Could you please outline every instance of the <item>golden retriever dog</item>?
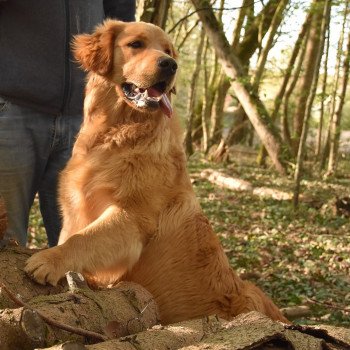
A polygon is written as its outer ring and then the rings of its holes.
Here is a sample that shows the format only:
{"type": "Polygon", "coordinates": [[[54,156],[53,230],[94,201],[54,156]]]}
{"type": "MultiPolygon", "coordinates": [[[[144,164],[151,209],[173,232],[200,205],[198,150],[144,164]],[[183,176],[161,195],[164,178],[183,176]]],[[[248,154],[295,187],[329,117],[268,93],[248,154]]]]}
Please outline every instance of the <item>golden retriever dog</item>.
{"type": "Polygon", "coordinates": [[[225,319],[253,310],[259,311],[275,320],[287,321],[269,298],[254,285],[239,278],[231,268],[218,239],[204,215],[196,198],[186,168],[186,159],[183,148],[182,130],[171,106],[171,100],[177,68],[176,55],[168,36],[159,28],[151,24],[141,23],[126,23],[108,20],[91,35],[78,35],[74,42],[74,55],[85,70],[89,71],[84,108],[84,121],[75,144],[72,157],[61,175],[59,189],[63,220],[63,225],[58,246],[38,252],[27,261],[26,272],[41,284],[49,283],[55,286],[68,270],[80,272],[100,285],[122,280],[137,282],[152,293],[160,308],[161,322],[165,324],[212,314],[216,314],[225,319]]]}

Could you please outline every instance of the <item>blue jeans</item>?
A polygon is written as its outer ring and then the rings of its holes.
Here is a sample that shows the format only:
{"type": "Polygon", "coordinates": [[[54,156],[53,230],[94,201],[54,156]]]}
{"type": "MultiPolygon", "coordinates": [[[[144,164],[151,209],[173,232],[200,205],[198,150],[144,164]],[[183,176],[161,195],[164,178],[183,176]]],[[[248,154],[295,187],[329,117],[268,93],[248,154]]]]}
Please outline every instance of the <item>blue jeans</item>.
{"type": "Polygon", "coordinates": [[[26,245],[29,213],[36,194],[39,194],[40,209],[43,219],[50,246],[56,246],[61,228],[61,220],[57,200],[57,187],[59,173],[65,166],[71,155],[73,145],[82,120],[82,115],[50,115],[35,111],[29,108],[16,105],[0,98],[0,193],[4,199],[8,214],[9,223],[5,238],[15,238],[22,245],[26,245]]]}

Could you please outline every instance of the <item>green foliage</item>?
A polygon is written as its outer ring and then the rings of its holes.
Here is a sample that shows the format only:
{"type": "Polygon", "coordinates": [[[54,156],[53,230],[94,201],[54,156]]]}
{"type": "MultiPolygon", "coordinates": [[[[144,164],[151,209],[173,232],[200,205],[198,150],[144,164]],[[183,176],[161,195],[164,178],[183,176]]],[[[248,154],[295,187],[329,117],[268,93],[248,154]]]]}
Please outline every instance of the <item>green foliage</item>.
{"type": "Polygon", "coordinates": [[[232,265],[238,273],[258,273],[261,277],[253,281],[259,285],[282,307],[298,305],[312,302],[312,317],[296,321],[302,323],[328,323],[336,325],[350,326],[349,313],[334,308],[346,309],[350,303],[350,226],[349,219],[335,216],[329,211],[320,210],[320,206],[328,202],[337,195],[341,196],[349,194],[350,179],[334,180],[325,183],[318,180],[311,173],[308,180],[303,181],[303,197],[299,211],[295,213],[290,202],[271,199],[262,199],[250,193],[244,192],[235,192],[215,186],[203,179],[199,178],[198,173],[205,168],[214,168],[232,176],[250,181],[255,187],[264,186],[290,192],[292,188],[292,180],[279,178],[277,174],[270,170],[259,169],[249,163],[233,164],[224,168],[201,159],[197,156],[191,159],[189,166],[194,180],[194,187],[203,209],[220,238],[232,265]],[[328,302],[333,307],[327,307],[328,302]]]}

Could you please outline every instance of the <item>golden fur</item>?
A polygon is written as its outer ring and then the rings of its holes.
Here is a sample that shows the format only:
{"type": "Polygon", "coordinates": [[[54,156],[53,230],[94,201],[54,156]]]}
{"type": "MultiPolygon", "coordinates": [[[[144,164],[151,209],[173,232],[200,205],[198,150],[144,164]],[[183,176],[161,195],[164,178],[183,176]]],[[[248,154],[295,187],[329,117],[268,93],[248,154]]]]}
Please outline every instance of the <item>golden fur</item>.
{"type": "MultiPolygon", "coordinates": [[[[288,322],[268,297],[254,285],[239,278],[231,269],[220,243],[203,214],[195,196],[186,168],[186,163],[178,117],[167,118],[160,109],[152,110],[136,107],[123,96],[121,84],[127,80],[146,87],[156,83],[158,74],[156,61],[163,56],[176,56],[167,35],[156,26],[144,23],[124,23],[110,20],[98,27],[94,34],[77,36],[74,48],[75,56],[89,73],[84,106],[84,120],[74,148],[72,157],[62,174],[59,189],[63,220],[63,226],[58,245],[33,255],[27,262],[26,271],[38,282],[56,284],[68,270],[80,271],[97,283],[104,284],[119,280],[129,280],[139,283],[151,292],[159,305],[162,324],[213,314],[229,319],[238,314],[254,310],[260,311],[273,319],[288,322]],[[140,49],[134,49],[127,45],[134,40],[142,40],[146,46],[140,49]]],[[[169,97],[175,79],[169,79],[166,92],[169,97]]]]}

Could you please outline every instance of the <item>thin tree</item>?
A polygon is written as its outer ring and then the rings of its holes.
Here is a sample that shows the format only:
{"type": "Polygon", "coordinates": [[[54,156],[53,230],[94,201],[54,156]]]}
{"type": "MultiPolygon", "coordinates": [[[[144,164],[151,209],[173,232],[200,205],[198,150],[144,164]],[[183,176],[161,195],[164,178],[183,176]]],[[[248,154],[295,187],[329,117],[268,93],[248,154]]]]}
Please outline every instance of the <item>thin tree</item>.
{"type": "MultiPolygon", "coordinates": [[[[279,3],[279,0],[270,0],[262,10],[254,17],[254,0],[246,0],[243,4],[237,20],[233,34],[233,41],[231,45],[233,52],[237,53],[238,58],[243,62],[244,75],[247,75],[250,58],[261,45],[261,41],[270,27],[279,3]],[[241,32],[245,33],[241,39],[241,32]]],[[[213,155],[213,158],[218,161],[228,158],[227,153],[230,145],[239,142],[245,137],[249,121],[240,103],[238,103],[238,107],[231,115],[233,122],[226,137],[222,137],[219,145],[213,155]]],[[[218,142],[221,131],[220,124],[223,114],[224,102],[230,86],[230,81],[225,72],[220,78],[216,103],[214,111],[216,117],[218,121],[215,131],[210,135],[218,135],[212,143],[213,144],[218,142]]]]}
{"type": "Polygon", "coordinates": [[[208,119],[208,115],[210,112],[209,100],[210,98],[209,84],[208,61],[208,50],[209,42],[206,38],[204,51],[203,55],[204,67],[203,72],[204,76],[203,93],[203,107],[201,115],[202,129],[202,148],[205,154],[208,150],[209,140],[208,119]]]}
{"type": "Polygon", "coordinates": [[[299,80],[297,92],[298,94],[296,102],[296,109],[293,117],[294,129],[292,141],[293,141],[293,151],[296,155],[298,148],[303,127],[303,123],[306,107],[311,90],[317,58],[319,50],[321,38],[320,28],[322,21],[323,12],[322,9],[323,1],[314,0],[312,7],[312,20],[309,37],[306,45],[306,49],[303,74],[299,80]]]}
{"type": "Polygon", "coordinates": [[[282,149],[282,143],[278,133],[271,122],[270,118],[264,105],[257,97],[250,94],[251,86],[247,82],[247,77],[243,74],[244,70],[240,61],[232,49],[226,38],[222,27],[217,20],[207,0],[191,0],[198,11],[198,15],[201,20],[210,42],[214,48],[223,68],[228,76],[232,79],[231,85],[236,95],[243,107],[261,140],[266,148],[275,167],[281,174],[286,174],[287,170],[282,149]]]}
{"type": "Polygon", "coordinates": [[[200,37],[196,55],[195,65],[189,89],[189,95],[187,109],[187,125],[185,137],[185,143],[186,153],[189,155],[193,154],[193,145],[192,141],[193,123],[195,110],[195,106],[197,87],[198,78],[200,73],[202,56],[204,46],[205,38],[205,33],[203,27],[202,28],[199,37],[200,37]]]}
{"type": "Polygon", "coordinates": [[[330,12],[331,0],[325,0],[323,6],[321,28],[320,33],[315,24],[319,22],[314,22],[314,26],[310,27],[310,36],[308,42],[309,48],[306,49],[309,54],[313,55],[313,41],[318,41],[319,45],[316,54],[316,62],[315,60],[314,65],[311,88],[305,108],[306,107],[304,114],[301,136],[300,138],[297,156],[296,166],[294,175],[295,185],[293,196],[293,205],[295,209],[298,207],[300,190],[300,183],[302,175],[302,170],[304,157],[310,116],[311,116],[311,111],[318,84],[319,72],[323,54],[325,37],[328,24],[328,16],[330,12]]]}
{"type": "Polygon", "coordinates": [[[329,57],[330,37],[330,22],[331,14],[329,14],[328,17],[327,33],[326,40],[325,56],[324,61],[323,67],[324,67],[323,71],[323,75],[321,93],[320,112],[318,130],[317,136],[315,156],[316,156],[316,160],[318,160],[321,152],[322,140],[323,125],[324,119],[324,114],[327,84],[328,74],[328,61],[329,57]]]}
{"type": "Polygon", "coordinates": [[[310,25],[311,25],[311,20],[308,24],[306,32],[304,39],[301,44],[301,48],[292,76],[292,80],[288,84],[283,100],[283,112],[281,118],[282,132],[282,136],[284,141],[289,147],[289,149],[292,149],[292,145],[291,134],[289,124],[289,116],[290,102],[290,98],[295,88],[299,78],[304,60],[306,51],[306,42],[308,41],[310,25]]]}
{"type": "Polygon", "coordinates": [[[321,156],[320,165],[321,170],[325,168],[326,162],[329,155],[330,145],[330,136],[331,132],[332,118],[334,114],[336,103],[336,99],[338,88],[340,76],[340,69],[341,65],[342,55],[344,40],[345,27],[347,20],[349,4],[349,0],[346,0],[345,3],[343,15],[342,28],[341,30],[337,48],[337,54],[335,72],[335,76],[333,85],[332,96],[332,101],[330,107],[330,118],[326,136],[324,145],[321,156]]]}
{"type": "MultiPolygon", "coordinates": [[[[269,29],[267,34],[267,38],[266,42],[264,46],[261,50],[258,59],[256,69],[253,80],[252,87],[254,94],[259,94],[259,89],[261,82],[262,77],[265,67],[267,60],[268,55],[273,45],[274,40],[278,29],[280,25],[283,18],[283,14],[287,5],[290,0],[281,0],[278,5],[277,9],[272,20],[271,25],[269,29]]],[[[257,161],[259,165],[263,165],[265,162],[265,158],[267,154],[263,144],[260,149],[259,155],[257,161]]]]}
{"type": "MultiPolygon", "coordinates": [[[[307,33],[310,25],[311,19],[311,15],[309,11],[299,33],[298,37],[294,45],[290,59],[283,77],[282,83],[278,92],[274,100],[274,105],[272,110],[271,117],[272,121],[275,122],[279,114],[279,111],[283,101],[290,78],[292,74],[295,63],[300,51],[302,44],[307,33]]],[[[266,149],[262,146],[259,152],[258,159],[258,165],[264,165],[267,154],[266,149]]],[[[286,132],[284,139],[290,139],[290,136],[288,132],[286,132]]],[[[284,124],[286,131],[289,130],[288,125],[284,124]]],[[[290,142],[286,143],[289,147],[290,142]]],[[[300,60],[300,66],[303,60],[300,60]]],[[[290,94],[293,92],[290,90],[290,94]]],[[[300,69],[297,71],[300,72],[300,69]]]]}
{"type": "Polygon", "coordinates": [[[334,175],[336,171],[337,163],[337,159],[339,144],[340,135],[341,129],[340,129],[342,113],[349,77],[350,46],[350,31],[348,35],[347,47],[343,63],[343,73],[338,96],[337,95],[334,113],[331,119],[330,138],[330,149],[328,167],[326,176],[334,175]]]}
{"type": "Polygon", "coordinates": [[[167,19],[170,6],[171,6],[171,0],[143,0],[141,6],[143,6],[143,10],[139,20],[152,23],[164,29],[165,29],[167,19]]]}

